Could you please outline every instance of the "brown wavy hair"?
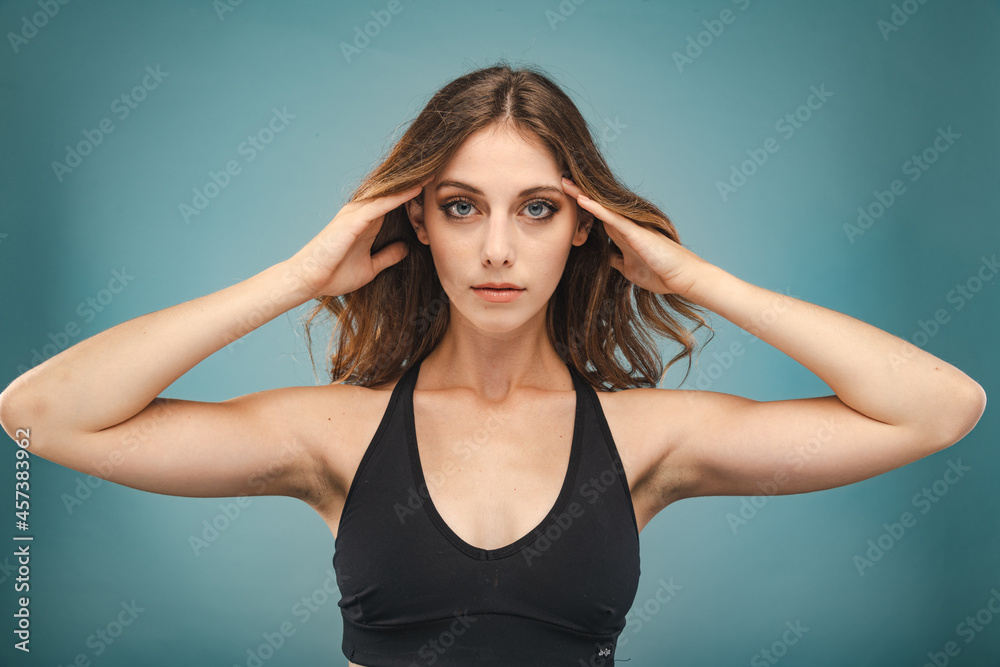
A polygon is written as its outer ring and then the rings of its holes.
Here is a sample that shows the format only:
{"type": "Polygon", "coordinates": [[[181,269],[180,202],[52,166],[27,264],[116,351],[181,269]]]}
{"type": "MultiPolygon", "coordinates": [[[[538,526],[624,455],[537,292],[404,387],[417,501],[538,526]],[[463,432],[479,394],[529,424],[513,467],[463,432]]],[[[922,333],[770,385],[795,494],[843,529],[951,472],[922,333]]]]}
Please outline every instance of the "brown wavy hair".
{"type": "MultiPolygon", "coordinates": [[[[441,169],[469,135],[493,125],[502,125],[544,145],[567,175],[592,199],[643,226],[680,243],[675,226],[663,212],[618,181],[595,144],[589,125],[567,94],[543,72],[531,64],[514,68],[503,62],[459,76],[436,92],[380,163],[362,181],[350,198],[351,202],[390,195],[412,188],[441,169]]],[[[697,305],[677,294],[658,294],[637,287],[609,264],[609,256],[617,249],[596,217],[584,244],[571,248],[563,275],[547,305],[547,333],[558,354],[591,385],[606,390],[656,386],[673,363],[687,356],[689,373],[696,343],[693,333],[703,326],[711,330],[697,305]],[[665,367],[651,331],[680,344],[680,350],[665,367]],[[690,330],[682,326],[679,317],[696,323],[690,330]]],[[[306,320],[305,333],[313,365],[310,328],[317,314],[328,312],[339,334],[337,348],[329,354],[330,382],[375,387],[399,378],[410,366],[430,353],[441,340],[449,321],[448,299],[438,279],[429,247],[419,242],[402,205],[386,214],[371,252],[402,239],[410,246],[406,257],[380,272],[371,282],[343,296],[321,296],[306,320]]]]}

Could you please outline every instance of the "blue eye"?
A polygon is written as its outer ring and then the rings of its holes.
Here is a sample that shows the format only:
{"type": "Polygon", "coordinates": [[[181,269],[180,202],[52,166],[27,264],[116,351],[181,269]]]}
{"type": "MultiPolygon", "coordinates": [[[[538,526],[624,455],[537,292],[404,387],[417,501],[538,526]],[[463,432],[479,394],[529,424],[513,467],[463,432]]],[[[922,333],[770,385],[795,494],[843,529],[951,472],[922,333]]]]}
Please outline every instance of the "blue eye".
{"type": "MultiPolygon", "coordinates": [[[[475,209],[474,203],[462,198],[453,198],[442,204],[439,208],[449,218],[457,220],[469,218],[475,209]]],[[[552,202],[545,199],[537,199],[528,203],[524,209],[532,220],[543,221],[552,217],[560,208],[552,202]]]]}
{"type": "Polygon", "coordinates": [[[554,213],[556,209],[546,202],[542,200],[537,200],[528,204],[526,208],[529,212],[529,216],[538,219],[545,219],[554,213]],[[547,215],[543,215],[545,209],[549,209],[553,212],[547,215]],[[537,211],[538,215],[533,214],[537,211]]]}
{"type": "Polygon", "coordinates": [[[471,202],[463,199],[453,199],[446,202],[439,207],[445,214],[448,217],[454,219],[459,219],[468,217],[474,207],[471,202]],[[452,213],[452,208],[459,206],[463,206],[463,211],[456,211],[456,213],[452,213]],[[464,208],[468,206],[468,210],[464,208]]]}

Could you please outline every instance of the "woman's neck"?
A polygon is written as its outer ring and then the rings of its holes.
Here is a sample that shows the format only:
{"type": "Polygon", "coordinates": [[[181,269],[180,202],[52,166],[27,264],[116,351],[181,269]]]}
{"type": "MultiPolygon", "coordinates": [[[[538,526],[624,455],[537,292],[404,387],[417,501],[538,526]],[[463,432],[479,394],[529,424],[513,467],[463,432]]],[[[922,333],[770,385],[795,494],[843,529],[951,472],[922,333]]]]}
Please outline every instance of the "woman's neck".
{"type": "Polygon", "coordinates": [[[572,378],[548,337],[543,313],[517,330],[503,333],[484,332],[459,319],[452,318],[441,341],[421,364],[420,381],[423,389],[467,388],[486,400],[499,402],[523,388],[550,390],[573,390],[572,378]]]}

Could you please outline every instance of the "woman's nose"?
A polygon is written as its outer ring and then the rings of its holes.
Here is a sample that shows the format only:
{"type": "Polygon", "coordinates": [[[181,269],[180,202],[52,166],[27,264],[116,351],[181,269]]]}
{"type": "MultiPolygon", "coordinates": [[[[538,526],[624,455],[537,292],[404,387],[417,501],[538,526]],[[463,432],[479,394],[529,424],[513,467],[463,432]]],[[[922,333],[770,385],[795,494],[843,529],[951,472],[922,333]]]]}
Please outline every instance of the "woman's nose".
{"type": "Polygon", "coordinates": [[[515,256],[514,248],[513,225],[505,216],[493,215],[487,221],[485,228],[485,238],[483,243],[482,254],[483,262],[495,265],[513,264],[515,256]]]}

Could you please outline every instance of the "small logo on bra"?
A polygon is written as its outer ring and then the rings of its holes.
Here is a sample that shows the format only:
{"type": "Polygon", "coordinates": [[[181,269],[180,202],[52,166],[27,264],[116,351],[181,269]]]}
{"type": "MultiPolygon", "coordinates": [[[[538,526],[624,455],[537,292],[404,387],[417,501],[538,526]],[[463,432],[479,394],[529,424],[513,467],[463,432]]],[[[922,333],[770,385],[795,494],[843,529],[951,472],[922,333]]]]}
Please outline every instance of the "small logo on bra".
{"type": "Polygon", "coordinates": [[[614,642],[601,642],[594,645],[595,651],[586,663],[581,659],[580,664],[584,667],[609,667],[613,662],[612,656],[614,649],[614,642]]]}

